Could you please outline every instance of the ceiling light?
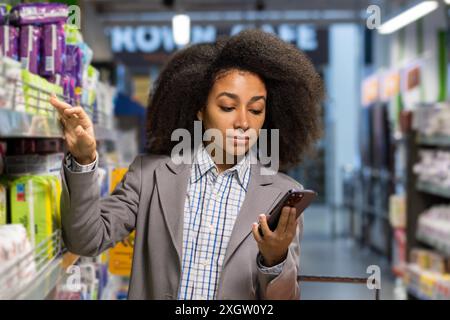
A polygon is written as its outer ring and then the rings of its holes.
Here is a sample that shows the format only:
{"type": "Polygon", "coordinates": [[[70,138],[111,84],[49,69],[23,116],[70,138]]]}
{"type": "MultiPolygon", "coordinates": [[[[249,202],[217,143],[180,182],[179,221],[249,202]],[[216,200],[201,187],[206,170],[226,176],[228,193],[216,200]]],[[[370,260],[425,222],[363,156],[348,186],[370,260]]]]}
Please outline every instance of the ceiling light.
{"type": "Polygon", "coordinates": [[[394,32],[419,19],[433,11],[438,8],[439,5],[437,1],[422,1],[422,2],[407,10],[392,18],[386,22],[381,25],[378,29],[380,34],[389,34],[394,32]]]}

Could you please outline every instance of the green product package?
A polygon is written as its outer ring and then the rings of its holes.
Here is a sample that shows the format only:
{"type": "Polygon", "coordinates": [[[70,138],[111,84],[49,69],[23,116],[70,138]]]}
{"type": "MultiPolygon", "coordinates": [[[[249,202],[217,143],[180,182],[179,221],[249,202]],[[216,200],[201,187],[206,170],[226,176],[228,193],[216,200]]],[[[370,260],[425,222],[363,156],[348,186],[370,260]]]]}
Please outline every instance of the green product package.
{"type": "Polygon", "coordinates": [[[45,79],[37,75],[32,73],[27,70],[22,70],[23,89],[25,101],[25,109],[27,113],[34,114],[38,114],[50,117],[52,114],[53,107],[51,105],[49,101],[50,95],[52,93],[62,95],[63,93],[63,88],[55,84],[49,82],[45,79]]]}
{"type": "Polygon", "coordinates": [[[83,39],[81,34],[76,25],[65,24],[64,26],[65,38],[66,44],[73,45],[77,45],[83,42],[83,39]]]}
{"type": "MultiPolygon", "coordinates": [[[[10,200],[11,204],[11,222],[23,224],[27,231],[28,236],[34,246],[38,246],[52,235],[53,229],[52,204],[51,206],[52,197],[51,184],[48,179],[42,176],[23,176],[12,181],[11,186],[10,200]]],[[[47,248],[48,255],[52,256],[53,247],[51,242],[39,250],[42,255],[42,249],[47,248]]]]}

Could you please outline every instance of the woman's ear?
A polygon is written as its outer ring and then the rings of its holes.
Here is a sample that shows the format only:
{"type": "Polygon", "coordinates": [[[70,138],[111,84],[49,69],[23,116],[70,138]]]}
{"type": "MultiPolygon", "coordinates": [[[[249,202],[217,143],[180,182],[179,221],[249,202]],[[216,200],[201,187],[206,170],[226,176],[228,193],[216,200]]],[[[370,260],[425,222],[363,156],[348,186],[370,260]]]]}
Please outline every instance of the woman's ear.
{"type": "Polygon", "coordinates": [[[197,119],[201,121],[203,121],[203,112],[204,108],[200,109],[197,113],[197,119]]]}

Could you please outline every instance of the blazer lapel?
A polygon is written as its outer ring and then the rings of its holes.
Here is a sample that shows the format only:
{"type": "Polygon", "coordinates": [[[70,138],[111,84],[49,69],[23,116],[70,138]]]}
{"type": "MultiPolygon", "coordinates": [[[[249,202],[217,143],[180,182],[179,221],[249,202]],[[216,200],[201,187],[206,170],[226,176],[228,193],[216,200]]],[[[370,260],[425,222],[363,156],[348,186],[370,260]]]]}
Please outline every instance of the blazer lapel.
{"type": "Polygon", "coordinates": [[[257,222],[259,214],[267,214],[276,203],[279,197],[282,196],[282,190],[274,186],[273,185],[273,176],[267,175],[261,175],[260,171],[261,165],[258,163],[251,166],[250,179],[247,193],[238,216],[235,222],[226,253],[223,264],[223,268],[244,239],[251,233],[252,223],[257,222]]]}
{"type": "Polygon", "coordinates": [[[181,267],[182,244],[184,213],[184,205],[185,203],[187,186],[189,182],[191,165],[187,164],[176,164],[171,160],[165,164],[160,166],[155,170],[156,180],[156,184],[158,191],[161,206],[164,218],[168,228],[170,236],[177,253],[180,267],[181,267]]]}

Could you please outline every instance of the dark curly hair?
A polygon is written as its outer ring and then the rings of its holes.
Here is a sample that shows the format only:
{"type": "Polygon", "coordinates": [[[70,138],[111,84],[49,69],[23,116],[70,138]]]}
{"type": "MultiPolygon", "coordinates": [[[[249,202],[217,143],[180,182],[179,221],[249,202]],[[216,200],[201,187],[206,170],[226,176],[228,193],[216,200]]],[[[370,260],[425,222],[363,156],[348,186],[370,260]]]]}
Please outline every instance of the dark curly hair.
{"type": "Polygon", "coordinates": [[[251,72],[259,76],[265,84],[267,92],[266,115],[263,129],[279,129],[279,140],[280,168],[287,169],[301,162],[303,156],[322,135],[321,110],[320,104],[324,96],[324,88],[322,80],[307,56],[295,47],[281,40],[274,35],[257,30],[245,30],[230,38],[222,38],[213,44],[199,44],[188,47],[174,54],[162,71],[153,89],[147,111],[147,152],[170,155],[172,148],[179,142],[170,140],[173,130],[184,127],[193,134],[197,111],[206,106],[209,93],[216,79],[225,72],[234,69],[251,72]]]}

